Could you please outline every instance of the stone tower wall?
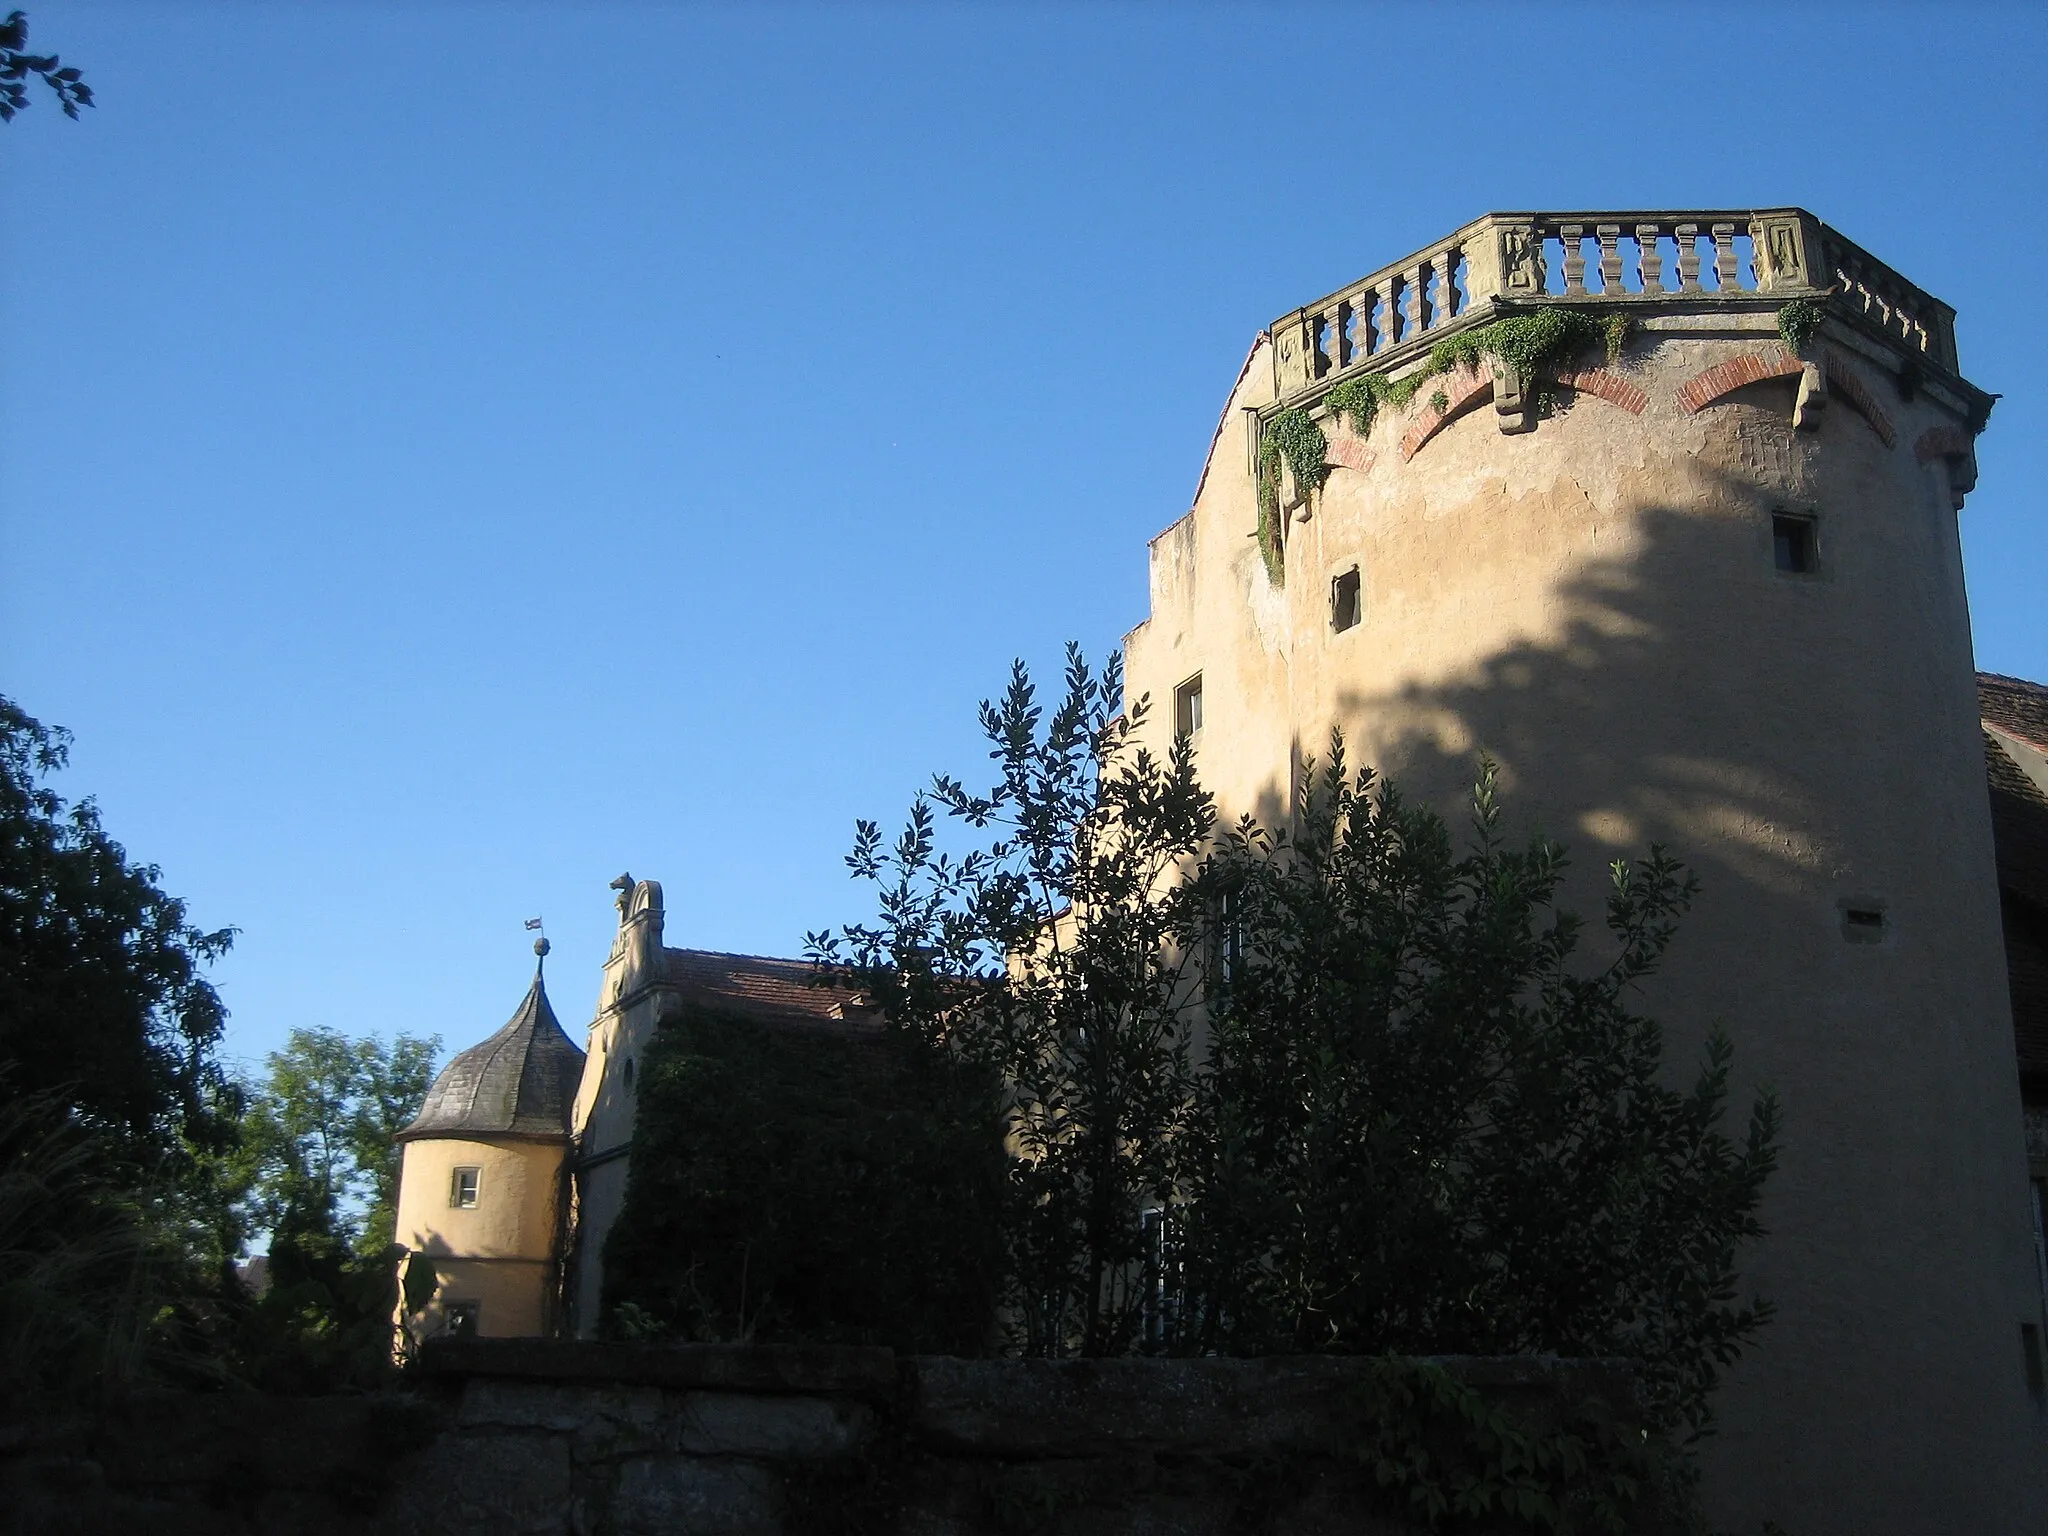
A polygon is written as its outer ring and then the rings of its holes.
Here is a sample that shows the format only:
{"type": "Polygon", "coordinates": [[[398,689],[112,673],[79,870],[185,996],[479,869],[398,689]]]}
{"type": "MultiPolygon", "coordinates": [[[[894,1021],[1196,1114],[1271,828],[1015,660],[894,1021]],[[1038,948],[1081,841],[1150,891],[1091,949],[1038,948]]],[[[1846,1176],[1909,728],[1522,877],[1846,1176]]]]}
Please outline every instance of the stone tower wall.
{"type": "Polygon", "coordinates": [[[1806,215],[1694,216],[1755,238],[1756,257],[1721,238],[1685,290],[1668,255],[1657,293],[1612,230],[1679,228],[1679,217],[1496,218],[1276,325],[1257,345],[1226,408],[1192,512],[1152,542],[1152,616],[1127,638],[1129,696],[1151,695],[1155,747],[1173,732],[1175,688],[1202,677],[1199,768],[1225,814],[1281,815],[1306,754],[1322,755],[1340,728],[1353,763],[1372,763],[1455,818],[1482,750],[1498,760],[1511,823],[1564,840],[1576,857],[1571,904],[1598,917],[1605,860],[1666,842],[1700,874],[1705,889],[1647,1003],[1667,1025],[1678,1070],[1716,1024],[1733,1036],[1739,1085],[1774,1085],[1785,1106],[1784,1151],[1746,1277],[1780,1312],[1723,1389],[1708,1492],[1718,1525],[1753,1531],[1764,1517],[1800,1532],[2048,1530],[2043,1416],[2028,1391],[2021,1327],[2041,1325],[1956,511],[1975,473],[1968,446],[1988,401],[1955,375],[1947,312],[1806,215]],[[1591,348],[1528,380],[1482,368],[1438,376],[1360,439],[1328,416],[1319,397],[1349,374],[1412,369],[1433,338],[1527,305],[1563,302],[1629,315],[1632,332],[1612,363],[1591,348]],[[1327,484],[1287,509],[1283,584],[1261,557],[1255,463],[1260,430],[1283,404],[1308,409],[1329,437],[1327,484]],[[1430,262],[1464,273],[1466,303],[1391,338],[1358,327],[1431,285],[1430,262]],[[1773,516],[1812,517],[1818,568],[1789,574],[1774,561],[1773,516]],[[1797,355],[1779,339],[1778,306],[1801,294],[1829,302],[1829,319],[1797,355]],[[1334,629],[1331,583],[1355,566],[1363,600],[1358,624],[1334,629]],[[1545,294],[1572,248],[1594,229],[1576,294],[1545,294]],[[1881,912],[1881,929],[1849,923],[1845,908],[1881,912]],[[1550,237],[1548,269],[1525,260],[1550,237]]]}

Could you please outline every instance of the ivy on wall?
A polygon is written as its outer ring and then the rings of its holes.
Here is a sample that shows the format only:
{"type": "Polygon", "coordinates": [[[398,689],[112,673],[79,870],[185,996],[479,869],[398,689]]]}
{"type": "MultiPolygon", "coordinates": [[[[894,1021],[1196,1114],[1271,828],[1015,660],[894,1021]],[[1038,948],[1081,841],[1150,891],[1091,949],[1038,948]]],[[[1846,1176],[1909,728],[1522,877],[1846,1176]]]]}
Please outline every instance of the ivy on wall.
{"type": "Polygon", "coordinates": [[[1795,354],[1803,356],[1810,341],[1825,317],[1824,305],[1805,299],[1793,299],[1779,309],[1777,317],[1777,328],[1782,340],[1795,354]]]}
{"type": "MultiPolygon", "coordinates": [[[[1633,322],[1619,312],[1603,316],[1570,307],[1546,306],[1451,335],[1435,344],[1419,368],[1397,381],[1382,373],[1357,374],[1340,382],[1322,399],[1325,409],[1361,437],[1368,435],[1383,408],[1406,408],[1427,381],[1460,367],[1493,362],[1528,381],[1544,368],[1598,343],[1610,366],[1617,361],[1633,322]]],[[[1284,582],[1284,545],[1280,498],[1283,466],[1291,472],[1304,496],[1318,493],[1327,477],[1326,436],[1303,408],[1289,407],[1267,422],[1258,461],[1259,519],[1258,538],[1270,580],[1277,586],[1284,582]]],[[[1449,407],[1448,395],[1440,389],[1431,394],[1430,405],[1441,412],[1449,407]]]]}
{"type": "Polygon", "coordinates": [[[627,1199],[606,1243],[603,1317],[611,1335],[709,1341],[786,1340],[889,1345],[901,1350],[971,1355],[986,1351],[1000,1268],[998,1212],[1006,1169],[994,1094],[950,1063],[904,1039],[853,1036],[693,1008],[661,1028],[644,1056],[627,1199]]]}

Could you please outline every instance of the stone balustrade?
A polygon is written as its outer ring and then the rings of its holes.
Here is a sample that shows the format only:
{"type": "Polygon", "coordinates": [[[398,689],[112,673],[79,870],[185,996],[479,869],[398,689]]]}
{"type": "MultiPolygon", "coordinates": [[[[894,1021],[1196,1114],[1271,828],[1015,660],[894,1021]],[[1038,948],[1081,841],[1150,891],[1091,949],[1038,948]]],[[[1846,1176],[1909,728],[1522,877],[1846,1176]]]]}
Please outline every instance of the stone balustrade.
{"type": "Polygon", "coordinates": [[[1321,391],[1350,369],[1388,372],[1406,365],[1451,331],[1499,317],[1504,310],[1545,303],[1771,309],[1794,297],[1830,298],[1832,313],[1846,316],[1949,374],[1956,372],[1952,311],[1802,209],[1488,214],[1425,248],[1272,323],[1276,395],[1284,402],[1321,391]]]}

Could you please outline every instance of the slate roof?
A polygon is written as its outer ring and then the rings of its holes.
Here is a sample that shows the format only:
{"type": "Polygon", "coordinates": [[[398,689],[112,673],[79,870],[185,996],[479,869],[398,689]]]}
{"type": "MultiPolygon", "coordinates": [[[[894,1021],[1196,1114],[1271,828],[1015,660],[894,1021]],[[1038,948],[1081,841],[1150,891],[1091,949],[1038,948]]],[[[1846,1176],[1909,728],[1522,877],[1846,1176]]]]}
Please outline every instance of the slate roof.
{"type": "Polygon", "coordinates": [[[782,1022],[824,1024],[862,1024],[876,1021],[876,1016],[856,990],[845,986],[817,986],[815,967],[807,961],[694,950],[663,948],[664,979],[681,991],[688,1002],[729,1012],[782,1022]]]}
{"type": "Polygon", "coordinates": [[[563,1031],[549,1003],[539,972],[512,1019],[489,1039],[458,1054],[437,1077],[416,1120],[395,1137],[399,1142],[431,1136],[476,1139],[568,1140],[571,1135],[573,1108],[586,1056],[563,1031]]]}

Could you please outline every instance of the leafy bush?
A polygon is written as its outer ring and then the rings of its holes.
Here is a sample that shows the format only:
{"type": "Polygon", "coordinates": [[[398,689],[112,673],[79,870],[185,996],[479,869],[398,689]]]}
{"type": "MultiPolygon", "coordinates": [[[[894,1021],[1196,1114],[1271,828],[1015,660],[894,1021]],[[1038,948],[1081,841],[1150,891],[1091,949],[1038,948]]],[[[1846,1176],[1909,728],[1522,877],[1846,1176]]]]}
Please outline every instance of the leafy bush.
{"type": "Polygon", "coordinates": [[[1156,1293],[1148,1268],[1155,1218],[1176,1190],[1175,1150],[1190,1100],[1190,1053],[1197,1013],[1191,951],[1180,940],[1200,921],[1199,894],[1176,874],[1199,856],[1215,821],[1185,739],[1161,762],[1137,743],[1145,706],[1123,712],[1118,664],[1097,673],[1070,647],[1064,699],[1047,715],[1020,663],[1002,700],[983,704],[982,723],[1000,772],[984,794],[942,775],[914,807],[906,833],[886,851],[874,823],[862,823],[850,866],[880,888],[880,922],[810,936],[814,955],[837,964],[842,958],[901,1033],[982,1069],[1003,1082],[1010,1161],[1003,1202],[1004,1315],[1012,1345],[1030,1355],[1123,1354],[1138,1346],[1156,1293]],[[957,860],[938,850],[933,805],[985,840],[957,860]]]}
{"type": "Polygon", "coordinates": [[[1461,853],[1442,819],[1344,764],[1340,742],[1320,774],[1309,773],[1289,831],[1246,820],[1218,837],[1185,740],[1162,762],[1137,743],[1146,701],[1121,712],[1117,664],[1095,674],[1070,650],[1065,700],[1047,714],[1020,664],[1004,697],[981,711],[1000,782],[984,795],[940,776],[892,849],[864,822],[849,865],[880,888],[878,921],[810,938],[818,959],[846,964],[903,1035],[985,1068],[1005,1083],[1011,1159],[1001,1220],[1004,1312],[1013,1348],[1041,1354],[1340,1352],[1619,1355],[1637,1361],[1650,1426],[1669,1435],[1704,1429],[1716,1375],[1769,1318],[1767,1303],[1737,1300],[1737,1264],[1775,1160],[1776,1102],[1759,1097],[1740,1141],[1723,1133],[1732,1052],[1716,1037],[1689,1092],[1666,1087],[1663,1034],[1630,1000],[1670,943],[1696,885],[1665,851],[1611,866],[1607,958],[1582,956],[1583,924],[1556,906],[1567,858],[1555,843],[1506,844],[1489,765],[1475,788],[1473,841],[1461,853]],[[942,853],[934,808],[944,810],[973,846],[942,853]]]}
{"type": "Polygon", "coordinates": [[[638,1093],[634,1150],[625,1205],[606,1245],[603,1313],[615,1333],[707,1340],[784,1340],[884,1344],[911,1351],[975,1354],[987,1348],[998,1273],[995,1218],[1004,1173],[995,1096],[982,1077],[904,1037],[848,1034],[694,1009],[663,1027],[645,1054],[638,1093]]]}
{"type": "Polygon", "coordinates": [[[1307,776],[1293,836],[1245,821],[1227,835],[1201,877],[1231,925],[1214,990],[1211,1049],[1182,1138],[1177,1347],[1193,1351],[1621,1355],[1637,1361],[1650,1424],[1662,1431],[1703,1428],[1716,1373],[1770,1316],[1764,1302],[1736,1303],[1736,1250],[1761,1231],[1754,1213],[1775,1158],[1776,1102],[1759,1098],[1740,1144],[1720,1132],[1732,1053],[1716,1035],[1690,1092],[1664,1087],[1662,1032],[1627,1003],[1633,987],[1656,967],[1697,887],[1664,852],[1612,866],[1607,918],[1614,953],[1603,965],[1580,961],[1581,922],[1555,905],[1567,860],[1555,843],[1505,844],[1490,764],[1475,787],[1472,845],[1459,854],[1442,820],[1363,773],[1348,778],[1339,744],[1321,775],[1307,776]]]}

